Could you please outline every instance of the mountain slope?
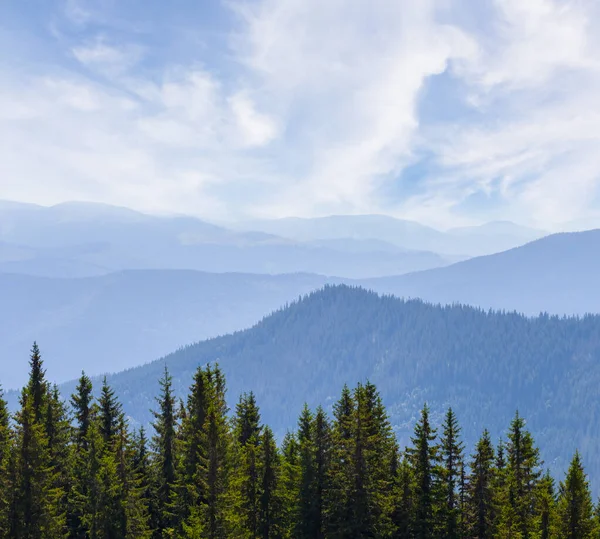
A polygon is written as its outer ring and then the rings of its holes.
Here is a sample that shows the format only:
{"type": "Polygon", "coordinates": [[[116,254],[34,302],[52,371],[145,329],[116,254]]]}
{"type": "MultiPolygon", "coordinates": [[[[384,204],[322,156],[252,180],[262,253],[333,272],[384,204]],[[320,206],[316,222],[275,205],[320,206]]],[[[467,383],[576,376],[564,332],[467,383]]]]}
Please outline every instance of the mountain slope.
{"type": "MultiPolygon", "coordinates": [[[[147,422],[165,362],[173,376],[175,389],[183,395],[197,366],[210,362],[220,362],[228,378],[231,405],[243,390],[255,390],[264,420],[282,433],[294,424],[302,403],[331,405],[344,383],[353,384],[368,378],[379,386],[401,440],[407,440],[420,407],[428,400],[437,419],[449,404],[457,411],[467,439],[473,441],[486,425],[498,437],[518,408],[545,450],[546,463],[552,467],[562,467],[577,446],[591,463],[600,448],[600,428],[597,421],[600,408],[596,390],[600,382],[600,316],[589,316],[582,319],[550,317],[526,318],[520,315],[487,312],[464,306],[441,307],[383,296],[360,289],[338,286],[325,288],[268,317],[249,330],[192,345],[155,362],[111,376],[110,381],[124,401],[126,411],[138,421],[147,422]]],[[[69,393],[73,383],[63,387],[69,393]]],[[[600,469],[598,462],[591,474],[600,469]]]]}
{"type": "Polygon", "coordinates": [[[444,303],[459,302],[488,308],[514,310],[528,314],[535,314],[545,311],[558,314],[581,314],[600,311],[600,288],[597,283],[600,272],[600,229],[586,232],[555,234],[505,252],[457,263],[448,267],[401,276],[364,281],[364,285],[380,292],[392,294],[402,297],[416,297],[435,302],[444,303]]]}

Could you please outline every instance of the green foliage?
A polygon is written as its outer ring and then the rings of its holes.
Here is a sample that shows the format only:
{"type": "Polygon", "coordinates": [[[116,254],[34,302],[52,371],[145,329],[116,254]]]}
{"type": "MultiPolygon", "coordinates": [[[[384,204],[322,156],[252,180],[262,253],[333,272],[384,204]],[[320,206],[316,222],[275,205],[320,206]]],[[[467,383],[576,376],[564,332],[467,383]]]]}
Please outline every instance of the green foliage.
{"type": "Polygon", "coordinates": [[[11,421],[4,400],[0,398],[0,535],[9,539],[145,539],[157,538],[232,539],[436,539],[459,538],[498,539],[553,538],[586,539],[598,536],[600,510],[593,507],[588,479],[577,451],[557,495],[551,473],[541,474],[539,452],[523,418],[517,413],[495,452],[490,433],[485,429],[466,464],[459,422],[452,409],[447,410],[438,438],[427,404],[423,407],[408,448],[401,450],[376,385],[366,381],[352,390],[345,386],[330,418],[322,407],[301,409],[297,431],[286,434],[279,448],[271,427],[263,425],[254,393],[243,393],[232,418],[227,407],[225,379],[219,366],[198,367],[184,407],[176,401],[169,372],[163,370],[150,450],[144,428],[132,433],[113,390],[104,382],[98,403],[93,399],[91,381],[83,374],[70,401],[73,421],[57,390],[46,383],[42,362],[37,349],[29,382],[22,392],[21,407],[11,421]],[[35,395],[40,387],[45,389],[36,402],[35,395]]]}
{"type": "Polygon", "coordinates": [[[558,508],[560,537],[567,539],[587,539],[595,536],[594,511],[588,482],[578,451],[573,458],[564,483],[561,483],[558,504],[558,508]]]}

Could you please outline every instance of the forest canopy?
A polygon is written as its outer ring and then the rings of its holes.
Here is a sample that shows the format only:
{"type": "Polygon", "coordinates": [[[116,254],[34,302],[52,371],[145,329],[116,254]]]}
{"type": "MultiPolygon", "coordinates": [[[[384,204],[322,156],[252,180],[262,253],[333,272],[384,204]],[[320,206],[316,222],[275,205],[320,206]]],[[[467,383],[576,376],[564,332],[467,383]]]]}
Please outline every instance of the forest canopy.
{"type": "Polygon", "coordinates": [[[0,536],[8,538],[248,538],[450,538],[537,537],[592,538],[600,532],[600,513],[593,503],[581,456],[576,452],[564,477],[554,479],[544,468],[536,442],[520,414],[516,412],[502,440],[494,440],[484,429],[475,445],[467,448],[462,439],[459,418],[449,407],[439,430],[433,427],[428,406],[424,404],[408,445],[400,448],[378,389],[369,381],[343,389],[330,415],[321,407],[300,409],[296,428],[278,442],[270,427],[262,422],[258,400],[252,392],[241,394],[233,411],[227,408],[225,378],[219,365],[198,366],[185,400],[174,397],[171,376],[165,367],[154,406],[152,432],[131,429],[115,391],[104,380],[98,398],[93,397],[92,381],[83,373],[67,403],[47,379],[39,349],[35,344],[31,352],[29,381],[21,393],[19,410],[12,417],[3,398],[0,402],[0,536]]]}

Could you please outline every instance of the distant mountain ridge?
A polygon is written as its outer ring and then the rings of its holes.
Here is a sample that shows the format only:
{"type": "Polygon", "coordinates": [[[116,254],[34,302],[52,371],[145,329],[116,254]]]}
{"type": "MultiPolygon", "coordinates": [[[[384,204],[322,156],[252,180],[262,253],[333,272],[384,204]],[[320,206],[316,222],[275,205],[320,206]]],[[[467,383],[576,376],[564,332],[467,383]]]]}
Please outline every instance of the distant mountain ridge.
{"type": "MultiPolygon", "coordinates": [[[[536,315],[543,311],[558,315],[600,313],[600,288],[597,284],[600,271],[600,230],[591,232],[551,236],[504,253],[473,259],[444,268],[395,277],[366,280],[354,280],[307,274],[269,275],[229,273],[222,274],[172,270],[135,270],[83,279],[52,279],[0,273],[0,370],[4,372],[1,382],[7,389],[23,383],[27,367],[25,363],[15,366],[15,362],[35,339],[44,344],[50,376],[59,382],[73,377],[83,368],[93,373],[118,370],[151,360],[188,343],[247,328],[264,316],[302,295],[320,288],[326,284],[352,284],[400,297],[421,298],[434,303],[448,304],[453,302],[536,315]]],[[[369,254],[357,254],[368,262],[369,254]]]]}
{"type": "Polygon", "coordinates": [[[187,216],[151,216],[125,208],[89,203],[65,203],[50,207],[9,203],[0,204],[0,272],[25,274],[46,277],[87,277],[134,269],[180,269],[215,272],[266,273],[270,274],[304,272],[355,278],[375,277],[403,273],[447,265],[457,260],[456,256],[444,256],[421,249],[409,250],[378,240],[357,240],[350,238],[338,238],[333,242],[301,241],[259,231],[234,231],[187,216]],[[370,253],[367,260],[363,254],[370,253]]]}
{"type": "Polygon", "coordinates": [[[448,255],[475,256],[499,252],[545,236],[547,232],[517,225],[511,222],[493,222],[475,226],[450,229],[445,232],[411,221],[399,219],[383,215],[334,215],[320,218],[291,218],[251,221],[238,226],[239,230],[254,229],[304,241],[329,240],[339,238],[349,238],[365,240],[378,239],[406,249],[416,249],[436,252],[448,255]]]}

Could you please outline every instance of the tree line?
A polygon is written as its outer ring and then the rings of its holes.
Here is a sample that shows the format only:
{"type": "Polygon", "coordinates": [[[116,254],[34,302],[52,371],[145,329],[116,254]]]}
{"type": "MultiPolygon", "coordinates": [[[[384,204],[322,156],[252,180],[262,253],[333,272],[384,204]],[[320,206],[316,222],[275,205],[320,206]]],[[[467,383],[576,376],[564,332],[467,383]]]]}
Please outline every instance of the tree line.
{"type": "Polygon", "coordinates": [[[174,397],[169,373],[165,368],[156,402],[152,434],[130,428],[117,397],[104,379],[99,397],[94,399],[91,379],[83,373],[69,402],[63,402],[57,388],[47,381],[39,349],[35,344],[31,353],[29,382],[21,392],[20,409],[11,417],[5,401],[0,398],[0,537],[10,539],[238,538],[243,539],[373,539],[560,538],[579,539],[600,537],[600,508],[593,504],[588,480],[579,453],[574,455],[566,476],[558,484],[543,468],[539,451],[522,417],[516,414],[507,431],[506,439],[494,444],[486,430],[469,454],[463,445],[458,419],[450,408],[439,430],[431,424],[427,406],[423,407],[408,447],[400,448],[378,390],[370,382],[343,389],[330,417],[323,408],[301,410],[296,430],[287,433],[279,445],[270,427],[263,425],[254,393],[244,393],[232,412],[227,408],[225,379],[218,365],[198,367],[185,402],[174,397]]]}

